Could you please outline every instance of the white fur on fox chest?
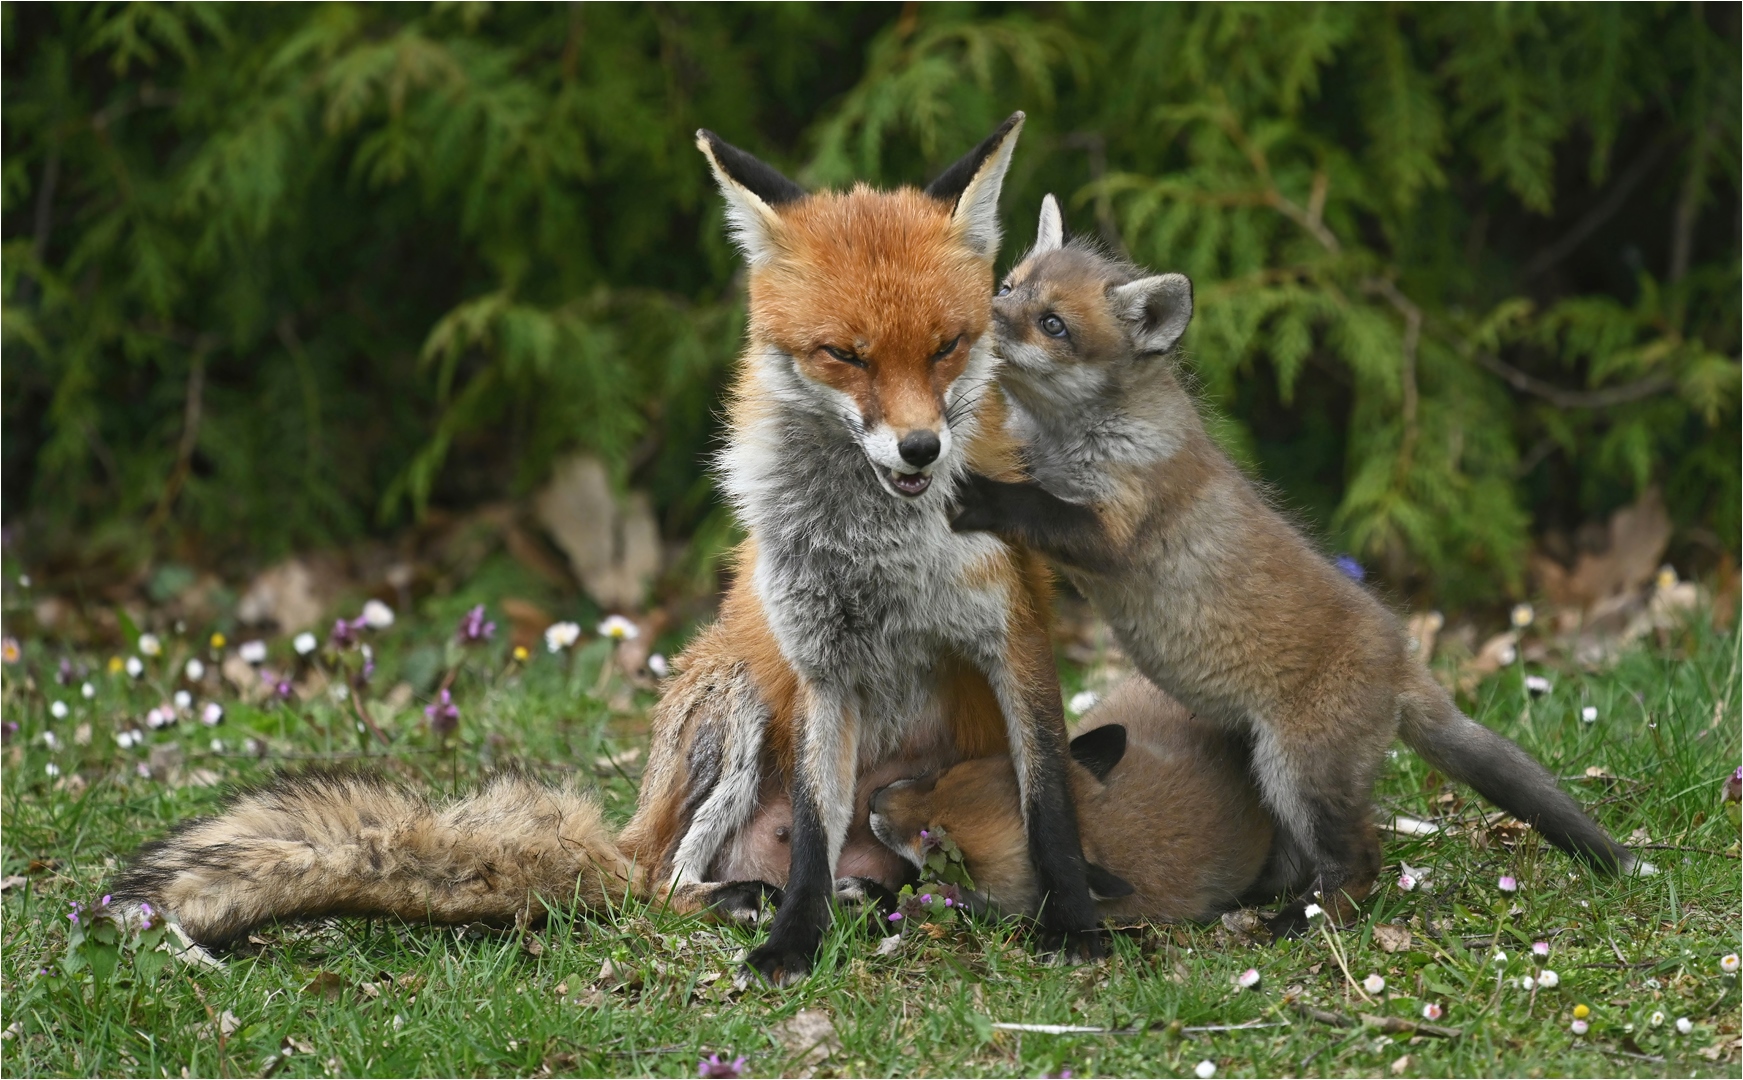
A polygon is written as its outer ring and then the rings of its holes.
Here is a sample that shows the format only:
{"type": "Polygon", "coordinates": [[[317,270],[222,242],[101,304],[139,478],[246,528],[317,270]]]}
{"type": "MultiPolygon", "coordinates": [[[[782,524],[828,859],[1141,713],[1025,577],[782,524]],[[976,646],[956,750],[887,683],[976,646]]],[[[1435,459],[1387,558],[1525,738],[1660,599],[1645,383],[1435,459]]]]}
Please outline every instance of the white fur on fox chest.
{"type": "MultiPolygon", "coordinates": [[[[739,430],[720,458],[723,484],[758,547],[752,582],[783,655],[803,679],[838,696],[858,717],[860,762],[872,763],[891,752],[920,726],[945,722],[935,704],[939,661],[952,650],[985,671],[1005,662],[1015,575],[986,573],[987,566],[1012,559],[1009,549],[991,534],[953,534],[947,521],[952,491],[966,468],[962,449],[974,435],[972,401],[959,404],[950,452],[934,468],[931,488],[915,499],[896,496],[885,488],[857,438],[857,409],[842,394],[799,377],[779,354],[764,354],[758,370],[760,390],[774,407],[762,410],[747,430],[739,430]]],[[[957,382],[965,397],[985,385],[973,365],[957,382]]]]}

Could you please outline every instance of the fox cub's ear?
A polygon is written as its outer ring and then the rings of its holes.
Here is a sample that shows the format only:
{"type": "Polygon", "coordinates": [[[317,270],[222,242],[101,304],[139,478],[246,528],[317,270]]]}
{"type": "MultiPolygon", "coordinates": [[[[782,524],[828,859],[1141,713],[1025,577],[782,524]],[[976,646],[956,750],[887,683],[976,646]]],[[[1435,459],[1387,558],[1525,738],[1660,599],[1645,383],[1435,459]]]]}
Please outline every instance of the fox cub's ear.
{"type": "Polygon", "coordinates": [[[1069,750],[1073,759],[1100,779],[1104,779],[1125,755],[1127,741],[1127,732],[1125,726],[1118,724],[1108,724],[1093,729],[1071,740],[1069,750]]]}
{"type": "Polygon", "coordinates": [[[1037,236],[1031,255],[1040,254],[1061,248],[1064,242],[1064,230],[1061,211],[1053,194],[1045,194],[1041,208],[1037,236]]]}
{"type": "Polygon", "coordinates": [[[965,246],[990,262],[996,256],[1001,237],[998,210],[1000,190],[1026,115],[1020,111],[1015,113],[980,144],[951,166],[925,189],[926,194],[951,204],[953,208],[952,222],[957,236],[965,246]]]}
{"type": "Polygon", "coordinates": [[[727,200],[729,229],[735,242],[753,267],[768,260],[778,245],[781,223],[775,207],[803,199],[806,193],[799,185],[756,157],[726,142],[713,132],[704,129],[697,132],[697,146],[708,159],[716,180],[727,200]]]}
{"type": "Polygon", "coordinates": [[[1112,873],[1105,868],[1096,864],[1091,863],[1086,865],[1088,884],[1095,899],[1110,899],[1131,895],[1135,890],[1132,884],[1112,873]]]}
{"type": "Polygon", "coordinates": [[[1162,353],[1173,347],[1184,333],[1192,317],[1192,286],[1190,280],[1181,274],[1172,273],[1146,278],[1112,289],[1111,296],[1115,313],[1130,326],[1134,344],[1140,354],[1162,353]]]}

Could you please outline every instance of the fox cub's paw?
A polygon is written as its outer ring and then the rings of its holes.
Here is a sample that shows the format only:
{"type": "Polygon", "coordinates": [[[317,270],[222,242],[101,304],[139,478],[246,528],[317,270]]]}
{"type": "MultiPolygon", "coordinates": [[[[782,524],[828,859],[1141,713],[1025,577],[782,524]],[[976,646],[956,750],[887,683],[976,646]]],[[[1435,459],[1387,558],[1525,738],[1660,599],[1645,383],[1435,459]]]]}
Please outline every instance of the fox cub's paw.
{"type": "Polygon", "coordinates": [[[778,887],[759,881],[740,881],[721,885],[709,892],[704,901],[706,909],[713,918],[723,921],[754,926],[768,917],[768,911],[779,906],[783,893],[778,887]]]}
{"type": "Polygon", "coordinates": [[[1042,928],[1039,951],[1044,958],[1070,966],[1091,963],[1103,959],[1107,954],[1106,933],[1098,928],[1085,931],[1056,931],[1042,928]]]}
{"type": "Polygon", "coordinates": [[[878,916],[870,925],[881,934],[888,916],[898,909],[900,902],[896,894],[879,882],[868,878],[851,877],[836,880],[834,896],[837,905],[852,910],[862,910],[878,916]]]}
{"type": "Polygon", "coordinates": [[[794,985],[803,980],[812,970],[813,958],[820,941],[800,940],[795,935],[775,936],[749,953],[737,982],[742,987],[758,976],[770,985],[783,988],[794,985]]]}
{"type": "Polygon", "coordinates": [[[1001,504],[1004,485],[980,474],[971,472],[965,476],[956,491],[956,509],[951,522],[952,530],[959,532],[996,530],[1002,522],[1001,504]]]}

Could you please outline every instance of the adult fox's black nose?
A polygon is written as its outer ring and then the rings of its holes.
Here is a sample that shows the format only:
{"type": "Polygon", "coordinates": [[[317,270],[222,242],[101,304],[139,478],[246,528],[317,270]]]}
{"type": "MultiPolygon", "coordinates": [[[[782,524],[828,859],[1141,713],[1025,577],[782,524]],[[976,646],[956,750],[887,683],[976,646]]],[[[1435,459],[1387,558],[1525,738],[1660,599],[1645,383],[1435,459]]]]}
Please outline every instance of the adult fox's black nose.
{"type": "Polygon", "coordinates": [[[910,432],[901,439],[898,445],[899,452],[904,461],[916,467],[923,467],[932,463],[938,458],[941,448],[940,440],[936,433],[930,430],[916,430],[910,432]]]}

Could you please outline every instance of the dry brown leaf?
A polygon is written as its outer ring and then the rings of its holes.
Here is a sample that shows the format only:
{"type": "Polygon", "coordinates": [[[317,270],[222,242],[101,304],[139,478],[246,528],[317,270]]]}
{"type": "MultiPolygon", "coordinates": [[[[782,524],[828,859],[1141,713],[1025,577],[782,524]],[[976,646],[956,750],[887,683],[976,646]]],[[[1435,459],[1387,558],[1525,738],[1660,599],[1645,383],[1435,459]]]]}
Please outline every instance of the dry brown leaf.
{"type": "MultiPolygon", "coordinates": [[[[350,987],[346,980],[338,974],[327,971],[320,971],[302,989],[302,993],[317,995],[327,1000],[338,1000],[350,987]]],[[[311,1053],[312,1049],[302,1052],[311,1053]]]]}
{"type": "Polygon", "coordinates": [[[794,1075],[803,1078],[813,1076],[816,1068],[841,1049],[839,1037],[829,1015],[819,1010],[805,1009],[774,1026],[771,1031],[793,1061],[794,1075]]]}
{"type": "Polygon", "coordinates": [[[1373,937],[1376,944],[1386,953],[1395,953],[1408,950],[1414,941],[1411,932],[1405,927],[1393,924],[1376,924],[1373,929],[1373,937]]]}

